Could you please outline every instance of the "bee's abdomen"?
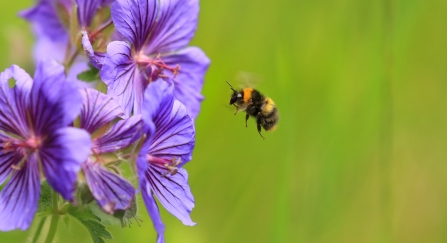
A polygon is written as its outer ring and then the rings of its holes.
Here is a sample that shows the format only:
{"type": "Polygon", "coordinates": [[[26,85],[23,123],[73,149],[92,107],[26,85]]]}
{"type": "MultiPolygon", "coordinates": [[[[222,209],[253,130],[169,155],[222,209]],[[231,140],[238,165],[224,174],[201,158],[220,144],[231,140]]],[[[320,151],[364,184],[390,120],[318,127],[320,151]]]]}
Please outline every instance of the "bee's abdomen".
{"type": "Polygon", "coordinates": [[[258,114],[257,118],[257,122],[267,131],[272,130],[274,129],[279,119],[278,112],[277,108],[276,108],[273,103],[271,106],[268,106],[268,102],[267,104],[262,111],[258,114]]]}

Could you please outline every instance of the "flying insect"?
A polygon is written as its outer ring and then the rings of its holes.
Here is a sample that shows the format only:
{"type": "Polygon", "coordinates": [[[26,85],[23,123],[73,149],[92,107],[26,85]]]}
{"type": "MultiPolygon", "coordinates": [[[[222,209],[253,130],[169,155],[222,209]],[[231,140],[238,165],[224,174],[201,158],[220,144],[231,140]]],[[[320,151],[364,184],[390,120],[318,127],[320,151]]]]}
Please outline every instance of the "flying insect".
{"type": "Polygon", "coordinates": [[[246,127],[248,127],[248,120],[250,116],[254,117],[256,119],[258,132],[263,139],[265,139],[261,133],[261,126],[266,131],[270,131],[275,129],[279,120],[278,110],[275,104],[271,98],[266,97],[257,90],[253,88],[246,88],[239,90],[235,90],[231,84],[226,80],[233,92],[230,101],[230,105],[234,105],[236,108],[235,116],[238,111],[246,111],[246,127]]]}

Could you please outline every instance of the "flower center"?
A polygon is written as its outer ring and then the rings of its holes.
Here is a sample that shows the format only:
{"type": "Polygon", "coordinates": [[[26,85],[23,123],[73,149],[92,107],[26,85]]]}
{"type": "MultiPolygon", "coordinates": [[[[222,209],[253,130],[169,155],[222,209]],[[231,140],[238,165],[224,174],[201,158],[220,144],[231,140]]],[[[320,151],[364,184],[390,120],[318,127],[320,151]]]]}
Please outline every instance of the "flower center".
{"type": "Polygon", "coordinates": [[[142,53],[139,53],[136,57],[135,59],[138,65],[145,67],[143,68],[145,69],[150,68],[150,72],[147,78],[149,83],[155,80],[160,77],[163,78],[168,78],[168,76],[164,75],[163,72],[165,70],[171,71],[175,78],[178,74],[180,69],[180,65],[177,64],[176,67],[169,66],[166,64],[164,62],[161,58],[161,54],[158,54],[157,57],[153,58],[147,56],[142,53]]]}
{"type": "Polygon", "coordinates": [[[147,155],[147,160],[148,160],[150,164],[158,166],[162,168],[166,169],[166,172],[162,175],[165,176],[169,173],[171,174],[171,176],[175,175],[178,171],[178,167],[177,167],[181,162],[181,158],[178,158],[174,157],[170,160],[168,159],[160,158],[149,155],[147,155]]]}
{"type": "Polygon", "coordinates": [[[18,149],[25,150],[29,152],[33,152],[39,148],[42,142],[41,139],[33,136],[25,140],[13,139],[11,139],[3,143],[3,148],[5,152],[10,152],[18,149]]]}
{"type": "Polygon", "coordinates": [[[14,169],[19,170],[24,166],[24,161],[27,161],[28,155],[36,151],[41,146],[42,142],[43,141],[39,138],[33,136],[25,140],[21,140],[13,138],[10,139],[6,141],[2,144],[4,154],[5,153],[12,152],[17,151],[17,152],[22,154],[24,158],[25,159],[21,161],[17,164],[13,164],[11,167],[14,169]]]}

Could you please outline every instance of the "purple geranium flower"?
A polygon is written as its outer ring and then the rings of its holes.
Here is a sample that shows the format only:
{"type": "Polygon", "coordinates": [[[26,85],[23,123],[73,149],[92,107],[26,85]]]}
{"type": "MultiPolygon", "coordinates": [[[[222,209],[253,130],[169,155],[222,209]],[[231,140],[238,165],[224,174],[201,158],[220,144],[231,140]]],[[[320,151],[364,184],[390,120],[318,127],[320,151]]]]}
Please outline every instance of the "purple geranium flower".
{"type": "MultiPolygon", "coordinates": [[[[192,47],[186,47],[192,38],[196,29],[199,9],[198,0],[172,0],[168,1],[150,0],[116,0],[111,6],[112,19],[117,29],[130,43],[122,41],[114,41],[107,46],[107,53],[100,74],[102,79],[108,86],[108,93],[118,96],[118,102],[124,109],[126,117],[132,113],[137,114],[141,113],[144,91],[148,84],[161,78],[167,80],[172,79],[175,84],[175,96],[186,106],[191,117],[196,118],[200,109],[200,103],[203,99],[201,93],[204,75],[209,65],[209,60],[200,48],[192,47]]],[[[91,46],[87,40],[83,43],[86,49],[90,50],[91,46]]]]}
{"type": "Polygon", "coordinates": [[[83,104],[80,117],[80,127],[88,131],[93,137],[92,154],[82,165],[86,180],[93,196],[104,211],[111,214],[117,209],[125,210],[130,207],[135,195],[135,190],[129,182],[117,174],[110,171],[106,167],[116,162],[100,157],[104,154],[111,153],[116,153],[130,145],[141,137],[144,123],[140,115],[129,118],[125,120],[121,120],[110,126],[111,122],[123,114],[122,110],[116,102],[111,97],[92,89],[82,89],[81,93],[83,97],[83,104]]]}
{"type": "Polygon", "coordinates": [[[5,231],[16,229],[24,230],[29,227],[37,208],[37,202],[40,192],[40,177],[42,171],[49,184],[67,200],[72,200],[75,189],[77,173],[81,167],[81,163],[89,156],[91,144],[90,135],[82,129],[68,127],[79,113],[82,102],[82,98],[75,86],[66,80],[63,67],[55,62],[48,62],[39,64],[33,81],[28,74],[17,66],[13,66],[0,73],[0,185],[10,178],[0,195],[0,230],[5,231]],[[9,88],[9,79],[15,79],[16,83],[15,88],[9,88]]]}
{"type": "Polygon", "coordinates": [[[158,242],[164,242],[164,233],[165,227],[161,220],[159,210],[153,195],[155,195],[163,206],[172,214],[178,218],[186,225],[196,225],[192,221],[189,215],[194,206],[194,199],[188,184],[188,175],[185,169],[181,168],[186,162],[190,161],[195,142],[195,130],[192,119],[190,118],[184,105],[179,101],[174,99],[174,88],[172,84],[168,82],[156,82],[149,85],[145,91],[143,118],[148,127],[147,136],[137,159],[137,167],[142,194],[149,214],[153,221],[154,226],[158,234],[158,242]]]}
{"type": "MultiPolygon", "coordinates": [[[[27,20],[32,24],[37,40],[34,52],[34,56],[37,62],[41,61],[43,57],[56,60],[60,62],[67,61],[66,54],[75,55],[78,43],[70,43],[70,31],[79,35],[75,38],[80,38],[83,31],[89,32],[92,40],[96,40],[103,29],[111,24],[111,19],[101,19],[102,23],[92,26],[93,20],[98,10],[111,4],[113,0],[37,0],[36,5],[29,9],[20,12],[20,16],[27,20]],[[73,19],[72,16],[74,6],[77,6],[77,24],[70,24],[69,21],[73,19]],[[68,29],[74,26],[80,28],[76,30],[68,29]]],[[[68,75],[70,79],[75,80],[78,73],[84,70],[88,69],[87,60],[81,57],[76,59],[73,65],[69,70],[68,75]]],[[[80,41],[80,39],[75,40],[80,41]]]]}

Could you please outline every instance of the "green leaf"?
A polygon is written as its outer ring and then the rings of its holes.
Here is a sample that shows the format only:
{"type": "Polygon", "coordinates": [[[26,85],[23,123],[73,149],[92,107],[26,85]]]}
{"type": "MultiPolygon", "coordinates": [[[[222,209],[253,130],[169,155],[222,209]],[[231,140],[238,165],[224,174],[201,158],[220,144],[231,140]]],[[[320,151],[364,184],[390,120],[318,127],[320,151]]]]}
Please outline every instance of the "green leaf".
{"type": "Polygon", "coordinates": [[[106,225],[120,225],[120,220],[116,218],[112,215],[106,213],[100,208],[96,202],[91,202],[93,203],[89,204],[89,207],[94,215],[100,219],[100,221],[106,225]]]}
{"type": "Polygon", "coordinates": [[[94,215],[88,207],[82,207],[74,208],[76,207],[72,207],[67,210],[69,214],[80,221],[88,230],[92,238],[95,243],[104,243],[104,242],[103,238],[108,239],[112,239],[112,236],[110,232],[106,229],[105,225],[101,223],[99,218],[94,215]]]}
{"type": "Polygon", "coordinates": [[[68,214],[69,214],[79,220],[84,219],[97,219],[99,218],[95,216],[88,207],[83,206],[77,207],[73,207],[71,204],[68,210],[67,209],[68,214]]]}
{"type": "Polygon", "coordinates": [[[87,82],[91,82],[96,81],[100,79],[99,74],[99,70],[94,67],[90,65],[90,69],[86,71],[82,72],[79,74],[77,76],[78,79],[87,82]]]}
{"type": "Polygon", "coordinates": [[[63,216],[63,221],[68,231],[70,231],[70,217],[68,215],[64,215],[66,216],[63,216]]]}
{"type": "Polygon", "coordinates": [[[84,220],[80,220],[80,221],[89,231],[91,235],[94,242],[97,243],[104,243],[104,241],[102,238],[108,239],[112,239],[113,238],[111,234],[106,228],[103,224],[96,220],[91,219],[88,219],[84,220]]]}

